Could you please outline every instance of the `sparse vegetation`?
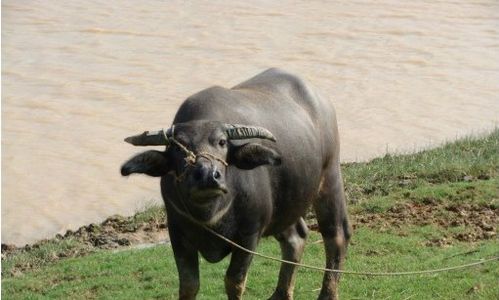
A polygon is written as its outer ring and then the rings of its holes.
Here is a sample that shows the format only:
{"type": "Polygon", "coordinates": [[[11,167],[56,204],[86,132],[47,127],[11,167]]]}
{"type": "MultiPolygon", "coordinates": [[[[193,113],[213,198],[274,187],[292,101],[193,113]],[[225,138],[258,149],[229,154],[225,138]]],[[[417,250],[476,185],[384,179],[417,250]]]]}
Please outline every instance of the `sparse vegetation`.
{"type": "Polygon", "coordinates": [[[155,242],[166,237],[165,211],[163,207],[156,205],[149,205],[142,211],[131,217],[114,216],[110,217],[100,224],[92,224],[82,227],[75,231],[69,231],[63,236],[58,234],[54,239],[44,240],[21,248],[2,244],[2,278],[18,275],[33,269],[38,269],[62,259],[80,257],[103,250],[113,249],[147,243],[155,242]]]}
{"type": "MultiPolygon", "coordinates": [[[[349,209],[355,229],[345,268],[351,270],[390,271],[417,270],[474,262],[481,258],[499,256],[497,229],[499,222],[499,129],[482,138],[468,138],[431,150],[409,155],[390,155],[365,163],[351,163],[343,166],[347,194],[351,203],[349,209]]],[[[177,275],[171,247],[162,245],[146,249],[115,252],[104,249],[133,245],[140,242],[130,238],[138,233],[164,232],[164,213],[161,207],[151,207],[133,217],[125,218],[115,216],[98,225],[91,225],[57,238],[24,248],[12,249],[2,244],[2,298],[7,299],[58,298],[73,299],[114,298],[123,299],[152,298],[175,299],[177,291],[177,275]]],[[[339,292],[344,299],[499,299],[499,261],[489,264],[469,269],[435,275],[388,278],[344,275],[339,292]]],[[[250,271],[245,299],[262,299],[270,296],[277,280],[278,264],[256,257],[250,271]]],[[[223,278],[228,259],[218,264],[210,264],[201,259],[202,289],[200,299],[219,299],[223,292],[223,278]]],[[[296,284],[295,299],[312,299],[316,297],[321,283],[321,273],[300,268],[296,284]]],[[[322,266],[325,258],[319,234],[312,232],[305,252],[304,263],[322,266]]],[[[278,244],[272,239],[265,239],[257,250],[273,256],[280,257],[278,244]]]]}

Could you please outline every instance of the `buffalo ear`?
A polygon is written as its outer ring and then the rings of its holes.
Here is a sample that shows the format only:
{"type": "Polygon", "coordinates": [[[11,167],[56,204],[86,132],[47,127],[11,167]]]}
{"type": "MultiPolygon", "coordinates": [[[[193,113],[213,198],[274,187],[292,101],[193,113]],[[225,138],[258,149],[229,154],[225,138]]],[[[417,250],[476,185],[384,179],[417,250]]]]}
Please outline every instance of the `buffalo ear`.
{"type": "Polygon", "coordinates": [[[232,146],[229,152],[228,163],[234,165],[238,168],[248,170],[255,168],[262,165],[269,165],[276,166],[281,164],[281,158],[279,154],[274,150],[268,147],[255,143],[249,143],[239,146],[232,146]]]}
{"type": "Polygon", "coordinates": [[[159,151],[151,150],[139,154],[133,157],[126,162],[121,168],[121,173],[124,177],[134,173],[141,173],[146,174],[150,176],[157,177],[162,176],[167,174],[169,170],[169,165],[165,153],[159,151]]]}

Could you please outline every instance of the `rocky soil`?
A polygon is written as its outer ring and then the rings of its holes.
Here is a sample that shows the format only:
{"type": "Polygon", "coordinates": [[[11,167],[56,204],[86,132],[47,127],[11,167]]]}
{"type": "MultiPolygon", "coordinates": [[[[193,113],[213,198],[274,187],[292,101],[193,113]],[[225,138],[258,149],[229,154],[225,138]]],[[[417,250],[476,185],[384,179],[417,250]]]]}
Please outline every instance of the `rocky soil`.
{"type": "MultiPolygon", "coordinates": [[[[110,217],[100,224],[92,224],[81,227],[75,231],[68,230],[64,235],[57,234],[53,239],[42,240],[34,244],[21,247],[16,247],[15,245],[1,244],[2,260],[15,255],[31,252],[53,245],[53,254],[49,259],[53,261],[62,258],[82,256],[96,251],[100,249],[116,249],[152,243],[160,243],[168,240],[168,234],[164,218],[151,218],[142,222],[137,222],[136,217],[124,217],[117,215],[110,217]],[[69,246],[63,242],[70,242],[69,246]]],[[[30,265],[20,266],[21,269],[29,269],[30,265]]]]}
{"type": "MultiPolygon", "coordinates": [[[[419,226],[432,225],[445,229],[442,237],[431,239],[426,242],[426,246],[442,246],[449,245],[457,241],[468,242],[475,242],[481,240],[496,238],[499,221],[499,209],[493,206],[462,204],[441,204],[431,199],[427,199],[426,203],[407,203],[399,204],[382,213],[362,214],[353,216],[354,224],[354,228],[365,226],[372,228],[386,229],[389,228],[400,228],[404,225],[415,225],[419,226]],[[454,228],[460,230],[451,230],[454,228]]],[[[404,235],[404,230],[400,232],[404,235]]]]}

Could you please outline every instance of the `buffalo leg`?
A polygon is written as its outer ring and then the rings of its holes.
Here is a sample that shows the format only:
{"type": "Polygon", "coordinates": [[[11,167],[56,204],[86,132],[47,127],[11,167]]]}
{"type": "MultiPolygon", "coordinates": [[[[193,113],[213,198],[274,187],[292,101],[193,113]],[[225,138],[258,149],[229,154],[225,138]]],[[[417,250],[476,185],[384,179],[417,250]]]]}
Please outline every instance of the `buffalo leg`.
{"type": "Polygon", "coordinates": [[[170,236],[179,277],[179,299],[184,300],[188,300],[195,299],[198,292],[200,284],[199,277],[199,267],[198,252],[188,245],[188,242],[170,226],[170,236]]]}
{"type": "MultiPolygon", "coordinates": [[[[308,231],[307,226],[302,218],[300,218],[297,223],[293,225],[280,234],[276,235],[276,238],[280,244],[282,255],[282,259],[294,262],[300,262],[303,252],[308,231]]],[[[271,297],[270,300],[285,299],[293,299],[294,284],[296,276],[296,266],[284,263],[282,263],[280,269],[278,283],[275,291],[271,297]]]]}
{"type": "MultiPolygon", "coordinates": [[[[323,176],[319,194],[319,196],[314,203],[314,207],[319,225],[319,229],[324,241],[326,260],[326,268],[335,269],[342,269],[351,232],[351,230],[348,219],[342,179],[339,163],[326,171],[323,176]]],[[[322,288],[318,299],[338,299],[338,285],[340,277],[340,273],[325,272],[323,279],[322,288]]]]}
{"type": "MultiPolygon", "coordinates": [[[[230,263],[226,273],[225,280],[225,287],[228,299],[233,300],[242,299],[242,295],[244,291],[247,277],[247,273],[253,257],[253,255],[246,252],[242,250],[235,248],[232,253],[230,263]]],[[[245,238],[243,242],[237,243],[249,250],[255,250],[258,240],[257,234],[256,236],[245,238]]]]}

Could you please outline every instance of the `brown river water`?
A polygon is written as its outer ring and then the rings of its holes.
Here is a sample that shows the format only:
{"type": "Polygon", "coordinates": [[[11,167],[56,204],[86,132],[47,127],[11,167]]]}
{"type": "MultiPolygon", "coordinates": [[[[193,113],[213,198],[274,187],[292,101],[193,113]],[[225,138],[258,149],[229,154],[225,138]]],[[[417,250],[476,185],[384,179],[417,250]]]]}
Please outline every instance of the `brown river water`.
{"type": "Polygon", "coordinates": [[[152,201],[160,201],[158,179],[135,176],[123,179],[118,171],[123,161],[140,150],[122,142],[126,136],[169,126],[179,104],[191,94],[215,84],[230,87],[272,66],[286,69],[302,76],[331,98],[337,109],[342,142],[342,161],[366,160],[390,152],[410,152],[436,145],[463,135],[480,133],[497,126],[499,118],[499,2],[494,0],[401,1],[397,0],[365,1],[106,1],[37,1],[3,0],[2,8],[2,242],[24,244],[93,222],[98,222],[113,214],[130,215],[152,201]]]}

